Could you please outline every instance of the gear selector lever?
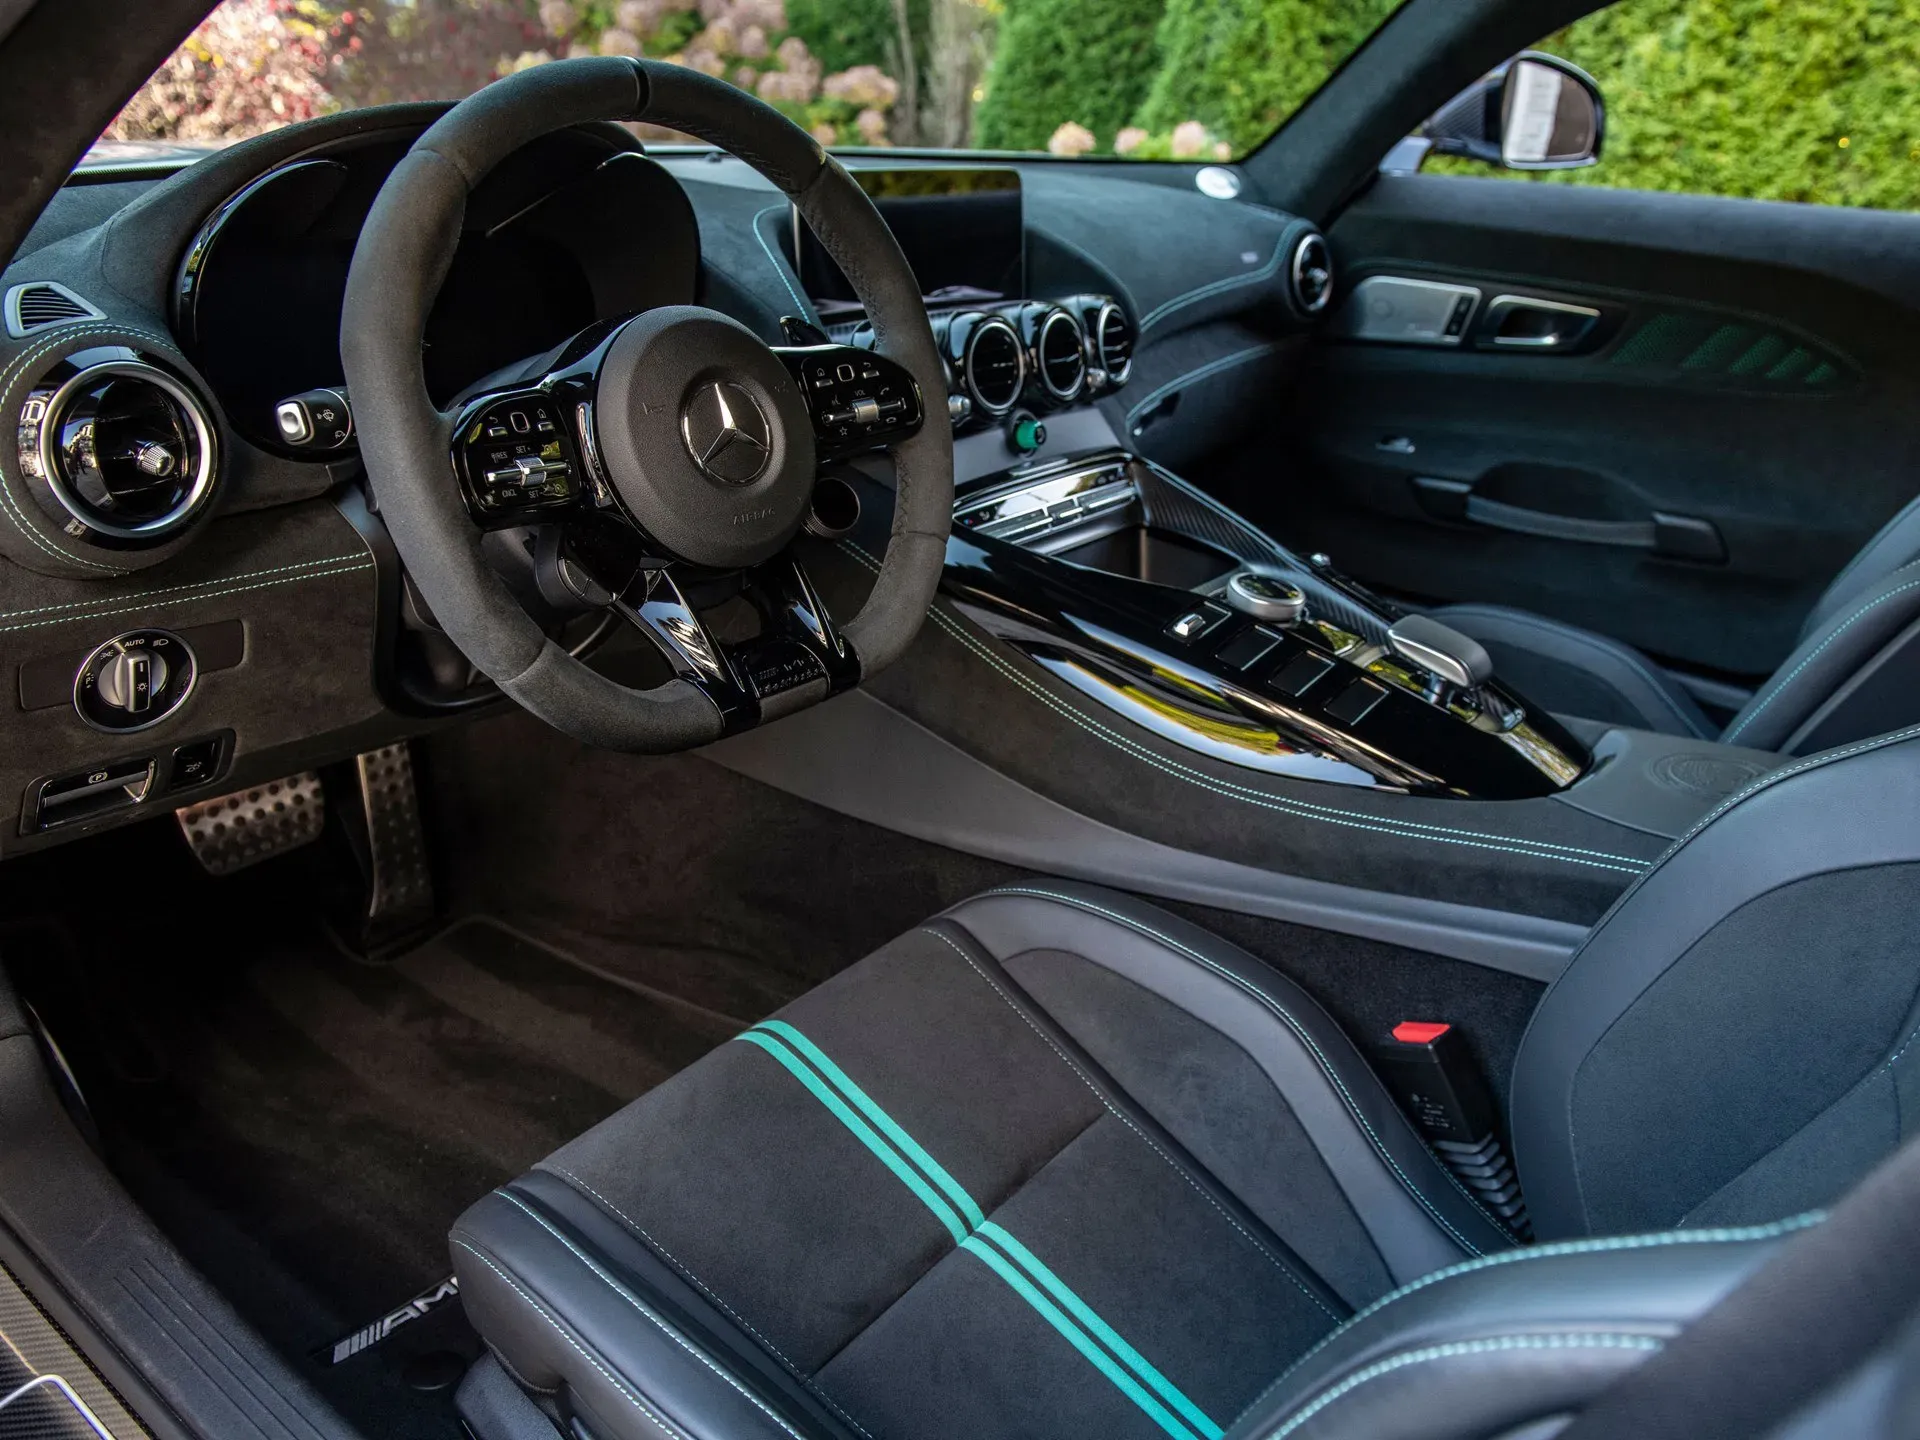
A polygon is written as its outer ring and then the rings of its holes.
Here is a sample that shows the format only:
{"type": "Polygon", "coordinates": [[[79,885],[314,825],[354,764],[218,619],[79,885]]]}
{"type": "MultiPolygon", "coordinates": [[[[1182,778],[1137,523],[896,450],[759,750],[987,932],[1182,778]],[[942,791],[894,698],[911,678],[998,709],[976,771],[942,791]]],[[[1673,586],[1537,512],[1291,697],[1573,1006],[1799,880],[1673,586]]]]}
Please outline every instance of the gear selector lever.
{"type": "Polygon", "coordinates": [[[1388,631],[1389,645],[1399,657],[1460,688],[1475,690],[1493,678],[1493,662],[1485,648],[1472,638],[1427,616],[1417,614],[1404,616],[1393,622],[1388,631]]]}

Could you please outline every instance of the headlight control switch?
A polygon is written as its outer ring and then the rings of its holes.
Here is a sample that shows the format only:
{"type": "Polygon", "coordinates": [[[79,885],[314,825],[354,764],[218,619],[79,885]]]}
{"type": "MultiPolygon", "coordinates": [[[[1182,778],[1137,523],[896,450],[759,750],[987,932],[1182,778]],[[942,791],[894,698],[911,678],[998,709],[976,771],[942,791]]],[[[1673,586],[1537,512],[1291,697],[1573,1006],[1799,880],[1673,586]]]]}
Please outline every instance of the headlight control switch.
{"type": "Polygon", "coordinates": [[[96,648],[81,666],[74,683],[74,705],[81,718],[92,727],[112,733],[144,729],[166,718],[186,700],[197,678],[197,665],[191,649],[179,636],[161,630],[140,630],[126,633],[96,648]]]}

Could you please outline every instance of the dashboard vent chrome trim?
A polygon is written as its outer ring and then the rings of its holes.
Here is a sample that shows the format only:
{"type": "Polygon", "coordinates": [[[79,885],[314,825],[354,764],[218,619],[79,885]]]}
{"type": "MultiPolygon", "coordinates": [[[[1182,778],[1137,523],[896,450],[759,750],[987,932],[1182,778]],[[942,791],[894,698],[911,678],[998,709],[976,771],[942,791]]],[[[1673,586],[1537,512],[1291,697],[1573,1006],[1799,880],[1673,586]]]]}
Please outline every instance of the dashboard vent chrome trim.
{"type": "Polygon", "coordinates": [[[1034,357],[1039,378],[1048,395],[1058,402],[1067,403],[1078,397],[1085,383],[1087,367],[1083,336],[1079,323],[1065,310],[1055,308],[1042,319],[1035,334],[1034,357]]]}
{"type": "Polygon", "coordinates": [[[105,313],[65,286],[48,280],[17,285],[7,291],[4,300],[5,325],[9,335],[17,339],[24,338],[40,330],[75,321],[105,319],[105,313]]]}
{"type": "Polygon", "coordinates": [[[1005,317],[992,316],[978,324],[967,338],[962,365],[966,390],[979,411],[991,418],[1007,414],[1016,403],[1026,380],[1026,359],[1018,332],[1005,317]],[[1011,378],[1005,373],[1010,365],[1011,378]]]}
{"type": "Polygon", "coordinates": [[[1134,353],[1134,332],[1130,321],[1118,304],[1108,301],[1100,306],[1093,323],[1093,337],[1095,353],[1101,368],[1107,372],[1109,386],[1117,386],[1124,383],[1129,376],[1134,353]]]}
{"type": "Polygon", "coordinates": [[[1305,316],[1317,316],[1328,307],[1334,292],[1334,274],[1330,250],[1324,236],[1316,231],[1308,231],[1295,245],[1288,269],[1289,296],[1297,310],[1305,316]]]}

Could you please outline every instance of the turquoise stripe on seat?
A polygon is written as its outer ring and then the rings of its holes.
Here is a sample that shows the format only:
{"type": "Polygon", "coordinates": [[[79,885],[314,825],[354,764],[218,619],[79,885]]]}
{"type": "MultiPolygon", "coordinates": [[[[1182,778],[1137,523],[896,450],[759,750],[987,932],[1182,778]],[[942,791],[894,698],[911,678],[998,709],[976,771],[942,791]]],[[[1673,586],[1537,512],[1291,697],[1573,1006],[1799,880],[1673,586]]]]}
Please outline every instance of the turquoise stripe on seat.
{"type": "Polygon", "coordinates": [[[757,1030],[750,1030],[737,1037],[762,1048],[805,1085],[830,1111],[918,1196],[950,1232],[957,1245],[965,1240],[969,1232],[960,1218],[940,1195],[915,1170],[792,1051],[776,1037],[757,1030]]]}
{"type": "Polygon", "coordinates": [[[1205,1440],[1218,1440],[1225,1432],[1125,1340],[1027,1248],[1002,1227],[990,1221],[977,1228],[977,1235],[998,1245],[1056,1300],[1069,1314],[1110,1349],[1130,1370],[1184,1417],[1205,1440]]]}
{"type": "Polygon", "coordinates": [[[975,1234],[960,1246],[983,1261],[1108,1379],[1169,1435],[1181,1440],[1195,1440],[1194,1432],[1118,1364],[1000,1253],[975,1234]]]}
{"type": "Polygon", "coordinates": [[[966,1219],[969,1229],[977,1229],[984,1221],[984,1214],[968,1192],[927,1152],[822,1051],[800,1031],[785,1021],[767,1020],[754,1029],[777,1034],[803,1055],[878,1129],[884,1134],[941,1189],[955,1209],[966,1219]]]}
{"type": "Polygon", "coordinates": [[[785,1022],[773,1019],[735,1037],[763,1049],[791,1073],[933,1212],[960,1245],[984,1262],[1129,1399],[1175,1440],[1219,1440],[1224,1432],[1015,1237],[998,1224],[986,1220],[978,1204],[943,1167],[804,1034],[785,1022]]]}

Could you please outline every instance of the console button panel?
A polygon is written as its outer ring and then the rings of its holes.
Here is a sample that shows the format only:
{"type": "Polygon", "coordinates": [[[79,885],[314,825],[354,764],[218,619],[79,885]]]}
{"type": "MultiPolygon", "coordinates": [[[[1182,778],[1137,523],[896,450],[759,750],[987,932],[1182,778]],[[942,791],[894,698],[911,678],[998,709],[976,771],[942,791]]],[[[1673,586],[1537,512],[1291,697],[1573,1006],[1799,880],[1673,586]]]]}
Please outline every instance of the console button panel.
{"type": "Polygon", "coordinates": [[[465,494],[477,515],[489,519],[507,519],[570,506],[577,500],[582,481],[570,434],[566,432],[561,402],[541,391],[497,399],[464,419],[455,443],[457,465],[465,494]]]}

